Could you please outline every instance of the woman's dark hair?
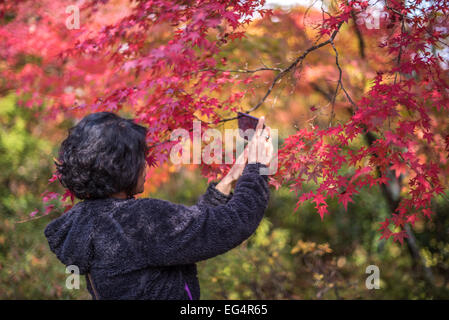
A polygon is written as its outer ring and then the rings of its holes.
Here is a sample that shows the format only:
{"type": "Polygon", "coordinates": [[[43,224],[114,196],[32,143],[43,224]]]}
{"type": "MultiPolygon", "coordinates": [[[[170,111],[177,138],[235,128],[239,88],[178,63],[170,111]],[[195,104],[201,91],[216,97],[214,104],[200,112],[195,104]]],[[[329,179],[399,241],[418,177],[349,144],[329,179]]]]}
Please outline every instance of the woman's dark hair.
{"type": "Polygon", "coordinates": [[[115,193],[123,191],[130,197],[136,188],[139,176],[144,168],[147,150],[146,137],[147,128],[137,124],[131,119],[124,119],[110,112],[98,112],[86,116],[75,126],[69,129],[69,135],[62,143],[59,152],[59,158],[56,164],[60,182],[80,199],[88,199],[105,198],[115,193]]]}

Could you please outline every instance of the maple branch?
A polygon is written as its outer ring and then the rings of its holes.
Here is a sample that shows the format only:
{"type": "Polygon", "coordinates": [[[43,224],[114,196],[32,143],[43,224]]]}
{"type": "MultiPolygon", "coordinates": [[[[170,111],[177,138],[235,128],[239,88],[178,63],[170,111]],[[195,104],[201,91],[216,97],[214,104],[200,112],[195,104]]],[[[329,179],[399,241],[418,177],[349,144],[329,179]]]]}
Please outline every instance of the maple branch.
{"type": "Polygon", "coordinates": [[[273,71],[282,72],[282,69],[280,68],[265,67],[261,67],[256,69],[251,70],[245,69],[229,70],[217,68],[208,68],[199,70],[198,72],[211,71],[229,72],[232,73],[253,73],[261,71],[273,71]]]}
{"type": "Polygon", "coordinates": [[[157,146],[162,145],[162,144],[170,142],[172,140],[165,140],[163,141],[159,141],[161,142],[155,143],[153,144],[148,146],[148,148],[153,148],[157,146]]]}
{"type": "MultiPolygon", "coordinates": [[[[399,157],[410,167],[411,170],[412,168],[412,164],[406,160],[404,158],[401,153],[398,153],[399,157]]],[[[431,187],[435,189],[435,187],[432,181],[427,178],[429,177],[425,176],[426,181],[431,185],[431,187]]],[[[449,202],[449,199],[444,192],[441,194],[443,198],[449,202]]]]}
{"type": "Polygon", "coordinates": [[[46,215],[42,215],[40,216],[34,217],[27,219],[16,221],[14,223],[18,224],[27,222],[39,219],[48,216],[46,215]]]}
{"type": "Polygon", "coordinates": [[[362,34],[359,27],[357,23],[357,16],[355,12],[353,11],[351,11],[351,16],[353,20],[354,25],[354,29],[358,40],[359,48],[359,52],[362,59],[365,59],[365,42],[363,38],[362,34]]]}
{"type": "Polygon", "coordinates": [[[397,10],[393,8],[391,8],[388,4],[388,0],[385,0],[385,4],[386,8],[400,16],[401,16],[402,20],[404,18],[404,14],[403,14],[397,10]]]}
{"type": "MultiPolygon", "coordinates": [[[[397,59],[396,63],[398,67],[399,67],[402,55],[403,49],[403,47],[401,43],[399,50],[397,59]]],[[[405,26],[404,19],[402,19],[401,26],[401,37],[403,33],[404,35],[405,30],[405,26]]],[[[396,84],[397,77],[398,73],[400,74],[399,70],[398,72],[395,73],[394,84],[396,84]]]]}
{"type": "Polygon", "coordinates": [[[335,103],[338,92],[340,86],[340,84],[343,89],[342,78],[342,70],[339,64],[338,55],[335,45],[333,41],[331,41],[331,44],[333,49],[335,53],[336,64],[339,71],[339,77],[335,91],[331,101],[332,105],[329,123],[329,127],[333,126],[332,125],[332,121],[334,116],[334,111],[335,103]]]}
{"type": "MultiPolygon", "coordinates": [[[[407,234],[406,242],[410,253],[412,257],[412,261],[416,264],[420,261],[421,262],[421,266],[424,272],[425,278],[429,284],[433,286],[434,280],[432,272],[430,268],[426,266],[424,259],[420,253],[416,238],[412,230],[407,223],[404,227],[407,234]]],[[[395,212],[399,204],[401,198],[395,199],[392,193],[385,184],[381,184],[380,188],[386,200],[391,212],[395,212]]],[[[366,126],[363,126],[366,132],[363,136],[370,147],[374,142],[376,138],[372,132],[366,130],[366,126]]],[[[326,90],[320,89],[318,92],[328,99],[332,97],[324,91],[326,90]]],[[[376,170],[379,176],[383,176],[380,169],[377,165],[376,170]]],[[[354,113],[354,109],[350,108],[349,111],[353,116],[354,113]]],[[[397,183],[400,183],[399,179],[395,179],[397,183]]],[[[378,156],[375,153],[374,156],[378,156]]],[[[317,85],[314,86],[319,88],[317,85]]]]}
{"type": "MultiPolygon", "coordinates": [[[[420,254],[420,249],[413,231],[409,223],[403,225],[403,227],[407,235],[406,241],[410,254],[412,258],[412,262],[416,268],[421,262],[421,267],[424,273],[427,283],[434,287],[434,279],[433,274],[431,268],[427,266],[424,257],[420,254]]],[[[395,212],[397,209],[401,201],[401,197],[400,195],[395,198],[395,197],[390,187],[385,184],[381,184],[381,190],[384,195],[386,199],[391,212],[395,212]]],[[[367,132],[365,138],[370,146],[374,143],[375,136],[371,132],[367,132]]],[[[400,178],[394,178],[396,183],[397,183],[401,189],[402,182],[401,176],[400,178]]],[[[376,166],[377,171],[380,177],[382,174],[380,168],[376,166]]],[[[375,154],[376,158],[378,156],[375,154]]],[[[388,169],[390,172],[392,170],[388,169]]]]}
{"type": "MultiPolygon", "coordinates": [[[[283,69],[279,68],[274,68],[264,67],[251,70],[240,69],[236,70],[209,69],[203,69],[199,71],[216,70],[226,72],[226,71],[231,72],[254,73],[255,72],[267,70],[279,72],[273,80],[263,98],[253,107],[245,111],[245,113],[250,113],[257,109],[264,103],[267,98],[271,93],[277,82],[299,64],[306,58],[308,54],[322,47],[332,43],[341,27],[343,23],[342,21],[331,35],[329,39],[320,43],[310,47],[307,49],[290,64],[290,65],[283,69]]],[[[200,120],[203,124],[204,123],[211,125],[225,122],[238,119],[236,115],[235,117],[225,118],[220,120],[216,122],[211,122],[200,120]]],[[[165,140],[151,145],[148,148],[152,148],[168,142],[171,140],[165,140]]],[[[350,101],[352,101],[343,86],[341,86],[350,101]]]]}
{"type": "MultiPolygon", "coordinates": [[[[279,80],[304,60],[309,53],[329,44],[333,42],[339,30],[343,23],[342,21],[336,29],[332,34],[329,39],[311,47],[306,50],[299,56],[287,67],[281,70],[276,76],[271,83],[267,91],[261,100],[253,107],[245,111],[245,113],[250,113],[254,111],[260,107],[271,93],[273,89],[279,80]]],[[[218,123],[234,120],[238,118],[237,115],[236,117],[226,118],[219,120],[218,123]]]]}
{"type": "MultiPolygon", "coordinates": [[[[44,217],[48,217],[48,214],[43,214],[45,215],[41,215],[33,217],[30,218],[17,221],[13,222],[16,224],[26,223],[27,222],[40,219],[44,217]]],[[[54,212],[54,211],[50,213],[50,214],[54,212]]]]}
{"type": "Polygon", "coordinates": [[[336,99],[338,92],[339,89],[341,88],[345,95],[348,100],[355,109],[359,108],[358,107],[349,94],[343,84],[342,77],[343,74],[341,66],[339,62],[339,55],[333,40],[330,41],[331,45],[335,54],[335,60],[339,73],[339,77],[336,88],[333,95],[327,92],[320,88],[317,84],[313,83],[311,85],[315,90],[319,92],[327,98],[332,104],[331,114],[329,123],[329,127],[331,127],[334,116],[334,108],[336,99]]]}
{"type": "MultiPolygon", "coordinates": [[[[436,41],[447,47],[449,47],[449,44],[446,43],[440,39],[437,38],[436,41]]],[[[430,27],[426,28],[425,29],[425,30],[429,36],[434,37],[432,33],[429,29],[430,27]]]]}

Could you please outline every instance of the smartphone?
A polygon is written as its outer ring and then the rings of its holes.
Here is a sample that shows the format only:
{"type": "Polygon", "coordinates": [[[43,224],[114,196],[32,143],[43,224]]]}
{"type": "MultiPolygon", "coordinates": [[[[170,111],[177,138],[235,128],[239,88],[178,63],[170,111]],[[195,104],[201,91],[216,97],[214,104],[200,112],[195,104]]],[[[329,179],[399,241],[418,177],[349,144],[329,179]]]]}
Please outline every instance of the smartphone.
{"type": "MultiPolygon", "coordinates": [[[[256,129],[259,119],[259,118],[250,115],[245,113],[239,112],[238,113],[238,117],[237,115],[238,123],[239,133],[242,138],[246,140],[251,140],[252,137],[256,129]],[[249,129],[253,129],[254,131],[250,133],[249,131],[247,136],[246,134],[245,136],[245,131],[249,129]]],[[[264,123],[263,128],[265,128],[265,124],[264,123]]]]}

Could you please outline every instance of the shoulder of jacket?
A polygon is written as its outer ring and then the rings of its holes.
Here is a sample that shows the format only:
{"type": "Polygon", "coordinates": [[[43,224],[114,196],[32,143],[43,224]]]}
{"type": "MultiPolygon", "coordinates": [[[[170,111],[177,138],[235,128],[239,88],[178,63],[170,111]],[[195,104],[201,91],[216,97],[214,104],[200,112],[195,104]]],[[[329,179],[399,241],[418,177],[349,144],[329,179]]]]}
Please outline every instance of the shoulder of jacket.
{"type": "Polygon", "coordinates": [[[136,213],[137,215],[144,214],[142,215],[152,214],[156,214],[161,213],[166,214],[172,212],[173,206],[174,204],[166,200],[153,198],[136,198],[138,199],[133,199],[126,203],[127,204],[123,203],[123,211],[119,214],[123,216],[123,214],[136,217],[136,213]]]}

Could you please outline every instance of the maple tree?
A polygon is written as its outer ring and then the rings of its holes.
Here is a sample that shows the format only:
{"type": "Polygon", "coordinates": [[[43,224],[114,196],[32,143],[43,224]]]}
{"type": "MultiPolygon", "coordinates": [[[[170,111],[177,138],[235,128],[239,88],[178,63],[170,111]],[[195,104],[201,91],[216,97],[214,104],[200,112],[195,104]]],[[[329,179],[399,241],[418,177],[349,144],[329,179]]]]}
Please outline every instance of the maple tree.
{"type": "MultiPolygon", "coordinates": [[[[170,148],[176,143],[168,139],[175,128],[191,129],[193,120],[202,121],[202,130],[218,127],[234,120],[238,111],[250,113],[260,109],[278,88],[281,81],[289,75],[296,81],[294,89],[318,91],[328,102],[329,112],[320,115],[321,107],[310,106],[310,110],[317,113],[318,122],[311,121],[286,138],[279,149],[279,171],[269,180],[276,188],[285,185],[298,194],[297,209],[304,201],[312,201],[322,219],[328,213],[328,201],[334,197],[346,208],[362,188],[380,186],[388,201],[392,215],[380,224],[381,237],[401,242],[412,235],[409,227],[418,219],[432,218],[431,201],[437,196],[447,197],[443,189],[447,186],[449,141],[447,112],[449,107],[447,75],[448,0],[406,2],[394,0],[373,4],[366,1],[340,1],[324,3],[321,10],[315,9],[300,14],[263,8],[264,1],[176,1],[172,0],[146,1],[22,1],[0,1],[0,95],[13,90],[21,99],[22,107],[36,108],[39,117],[53,121],[79,117],[94,111],[127,111],[149,128],[147,140],[152,149],[147,159],[153,173],[167,165],[170,148]],[[301,35],[308,38],[289,60],[275,66],[260,65],[252,69],[246,68],[245,52],[233,57],[222,54],[232,45],[238,47],[250,25],[258,14],[258,21],[290,19],[304,31],[305,25],[299,21],[309,17],[311,27],[301,35]],[[354,28],[358,44],[359,59],[365,62],[370,84],[357,91],[350,83],[339,44],[344,28],[354,28]],[[333,61],[322,70],[308,66],[307,61],[320,51],[330,52],[333,61]],[[67,6],[76,4],[80,9],[80,29],[67,29],[67,6]],[[367,28],[365,14],[374,8],[382,12],[378,29],[367,28]],[[317,80],[324,73],[332,74],[336,83],[324,89],[317,80]],[[303,192],[303,184],[312,181],[317,185],[313,191],[303,192]],[[249,94],[259,99],[245,108],[249,94]],[[376,48],[376,54],[367,51],[368,43],[376,48]]],[[[66,210],[74,203],[73,195],[67,190],[62,194],[44,191],[45,215],[55,208],[51,200],[59,198],[67,202],[66,210]]],[[[229,169],[229,165],[201,164],[202,174],[212,180],[229,169]]],[[[49,181],[58,181],[55,174],[49,181]]]]}

